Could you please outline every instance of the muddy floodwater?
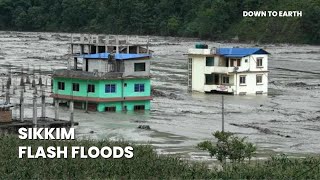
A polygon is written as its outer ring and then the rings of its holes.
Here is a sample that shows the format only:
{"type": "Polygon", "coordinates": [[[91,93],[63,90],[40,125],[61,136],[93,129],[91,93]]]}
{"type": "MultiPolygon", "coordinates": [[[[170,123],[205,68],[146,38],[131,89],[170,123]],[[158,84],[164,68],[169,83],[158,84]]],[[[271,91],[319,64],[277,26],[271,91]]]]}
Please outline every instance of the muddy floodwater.
{"type": "MultiPolygon", "coordinates": [[[[151,70],[152,76],[152,87],[157,91],[152,102],[152,110],[142,113],[127,112],[120,113],[92,112],[86,113],[82,110],[75,110],[75,121],[80,123],[76,128],[77,136],[84,138],[122,140],[135,141],[142,144],[148,143],[154,146],[159,153],[168,154],[177,154],[184,158],[195,160],[203,160],[208,158],[206,153],[196,149],[195,145],[201,141],[210,139],[212,131],[221,130],[221,95],[194,93],[187,93],[187,58],[186,54],[188,49],[200,40],[194,39],[159,37],[150,37],[154,53],[151,70]],[[152,130],[138,129],[138,125],[149,125],[152,130]]],[[[237,96],[229,95],[225,96],[225,129],[235,133],[240,136],[247,136],[249,141],[253,142],[257,145],[260,152],[267,152],[309,154],[320,153],[320,47],[307,45],[275,45],[271,44],[259,46],[271,53],[269,60],[269,96],[237,96]]],[[[41,68],[44,82],[50,83],[50,77],[52,69],[67,68],[68,43],[70,39],[70,34],[56,33],[1,32],[0,33],[0,63],[1,83],[5,83],[6,75],[10,66],[13,74],[13,82],[17,85],[20,79],[19,75],[22,64],[25,69],[29,66],[36,69],[36,78],[40,77],[37,69],[41,68]]],[[[240,44],[222,43],[205,41],[211,47],[252,47],[256,44],[240,44]]],[[[32,90],[27,86],[26,100],[27,104],[26,117],[32,117],[32,90]]],[[[47,98],[47,115],[54,118],[54,109],[51,98],[47,98]]],[[[60,117],[67,120],[69,116],[67,107],[60,107],[60,117]]],[[[12,101],[18,103],[19,89],[16,89],[12,101]]],[[[46,94],[50,96],[50,85],[46,89],[46,94]]],[[[13,112],[14,117],[19,115],[17,108],[13,112]]],[[[4,94],[1,90],[1,100],[5,99],[4,94]]],[[[39,102],[39,117],[41,111],[39,102]]]]}

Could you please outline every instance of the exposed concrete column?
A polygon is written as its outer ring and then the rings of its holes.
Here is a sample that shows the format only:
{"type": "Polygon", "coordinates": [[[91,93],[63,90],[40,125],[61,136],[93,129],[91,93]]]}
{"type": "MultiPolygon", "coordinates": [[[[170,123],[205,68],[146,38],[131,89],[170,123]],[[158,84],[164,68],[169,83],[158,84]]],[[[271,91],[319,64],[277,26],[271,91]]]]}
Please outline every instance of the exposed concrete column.
{"type": "Polygon", "coordinates": [[[36,91],[34,91],[33,96],[33,126],[36,127],[37,127],[37,100],[36,91]]]}
{"type": "Polygon", "coordinates": [[[74,101],[70,101],[69,103],[70,117],[70,122],[73,127],[74,119],[74,101]]]}
{"type": "Polygon", "coordinates": [[[127,54],[131,53],[130,52],[130,46],[127,46],[127,54]]]}
{"type": "Polygon", "coordinates": [[[82,43],[80,46],[80,53],[81,55],[84,54],[84,45],[82,43]]]}
{"type": "Polygon", "coordinates": [[[57,99],[55,99],[55,120],[59,120],[59,100],[57,99]]]}
{"type": "Polygon", "coordinates": [[[137,52],[135,53],[139,54],[139,50],[140,52],[139,47],[138,45],[137,47],[137,51],[136,49],[137,52]]]}
{"type": "Polygon", "coordinates": [[[117,34],[116,39],[116,53],[119,53],[119,36],[117,34]]]}
{"type": "Polygon", "coordinates": [[[46,113],[45,100],[45,95],[43,87],[41,87],[42,91],[41,100],[42,106],[42,110],[41,117],[44,119],[46,117],[46,113]]]}
{"type": "Polygon", "coordinates": [[[24,90],[22,86],[21,90],[20,99],[20,121],[23,122],[24,122],[24,90]]]}
{"type": "Polygon", "coordinates": [[[5,104],[10,104],[10,83],[8,79],[6,87],[6,99],[5,104]]]}

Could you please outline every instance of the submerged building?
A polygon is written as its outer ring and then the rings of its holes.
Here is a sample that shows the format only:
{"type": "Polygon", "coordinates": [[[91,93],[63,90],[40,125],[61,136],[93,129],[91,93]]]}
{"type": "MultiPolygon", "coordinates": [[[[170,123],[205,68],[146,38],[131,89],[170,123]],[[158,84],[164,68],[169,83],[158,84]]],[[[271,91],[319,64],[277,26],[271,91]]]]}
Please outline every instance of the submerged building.
{"type": "MultiPolygon", "coordinates": [[[[55,70],[52,76],[53,82],[53,91],[52,96],[57,103],[73,101],[75,108],[81,108],[93,111],[97,111],[101,112],[105,111],[142,110],[149,110],[150,108],[151,93],[150,72],[150,60],[152,56],[148,49],[149,48],[143,48],[137,45],[122,45],[129,49],[135,49],[135,53],[129,53],[132,51],[126,51],[127,53],[118,52],[120,49],[118,44],[104,46],[107,52],[99,53],[96,51],[92,52],[92,46],[99,47],[99,45],[83,44],[79,43],[80,49],[80,53],[73,53],[74,57],[74,66],[67,69],[55,70]],[[83,49],[86,46],[90,47],[86,53],[83,49]],[[146,53],[140,53],[142,49],[147,50],[146,53]]],[[[75,44],[71,43],[72,51],[75,44]]]]}
{"type": "Polygon", "coordinates": [[[249,94],[266,94],[268,91],[268,52],[259,48],[215,48],[209,49],[207,45],[201,45],[196,45],[196,48],[189,49],[188,54],[188,91],[209,92],[222,92],[242,95],[249,94]]]}

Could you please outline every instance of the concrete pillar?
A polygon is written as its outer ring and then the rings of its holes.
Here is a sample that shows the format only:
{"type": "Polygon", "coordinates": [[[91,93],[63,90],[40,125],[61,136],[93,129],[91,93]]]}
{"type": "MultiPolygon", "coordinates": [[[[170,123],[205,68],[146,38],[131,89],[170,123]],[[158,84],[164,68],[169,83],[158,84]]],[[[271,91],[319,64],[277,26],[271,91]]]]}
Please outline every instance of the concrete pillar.
{"type": "Polygon", "coordinates": [[[46,117],[46,113],[45,100],[45,94],[44,89],[42,86],[41,99],[42,108],[41,111],[42,109],[41,113],[41,117],[44,119],[46,117]]]}
{"type": "Polygon", "coordinates": [[[10,104],[10,88],[9,81],[7,82],[6,91],[6,100],[5,104],[10,104]]]}
{"type": "Polygon", "coordinates": [[[24,90],[22,86],[20,94],[20,121],[23,122],[24,122],[24,90]]]}
{"type": "Polygon", "coordinates": [[[55,120],[59,120],[59,100],[55,99],[55,120]]]}
{"type": "Polygon", "coordinates": [[[74,119],[74,101],[70,101],[69,103],[70,117],[70,122],[73,127],[74,119]]]}
{"type": "Polygon", "coordinates": [[[130,52],[130,46],[127,46],[127,54],[131,53],[130,52]]]}
{"type": "Polygon", "coordinates": [[[37,102],[36,91],[34,91],[33,96],[33,126],[36,127],[37,127],[37,102]]]}
{"type": "Polygon", "coordinates": [[[136,49],[137,52],[135,53],[139,54],[140,48],[139,50],[139,46],[137,46],[137,51],[136,49]]]}
{"type": "Polygon", "coordinates": [[[84,54],[84,45],[80,45],[80,53],[81,55],[84,54]]]}

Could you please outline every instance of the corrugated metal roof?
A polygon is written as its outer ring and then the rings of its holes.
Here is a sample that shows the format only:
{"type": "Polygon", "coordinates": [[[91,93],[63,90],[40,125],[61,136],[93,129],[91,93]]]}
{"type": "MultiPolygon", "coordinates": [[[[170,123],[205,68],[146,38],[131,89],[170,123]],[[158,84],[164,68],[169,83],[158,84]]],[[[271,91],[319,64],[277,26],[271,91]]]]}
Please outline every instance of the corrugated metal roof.
{"type": "Polygon", "coordinates": [[[248,56],[254,54],[269,54],[268,52],[260,48],[217,48],[217,54],[227,57],[243,57],[248,56]]]}
{"type": "MultiPolygon", "coordinates": [[[[149,54],[131,54],[119,53],[115,53],[117,54],[113,54],[116,60],[126,60],[131,59],[148,58],[152,56],[149,54]]],[[[86,59],[109,59],[109,57],[110,53],[99,53],[95,54],[90,54],[79,56],[86,59]]]]}

